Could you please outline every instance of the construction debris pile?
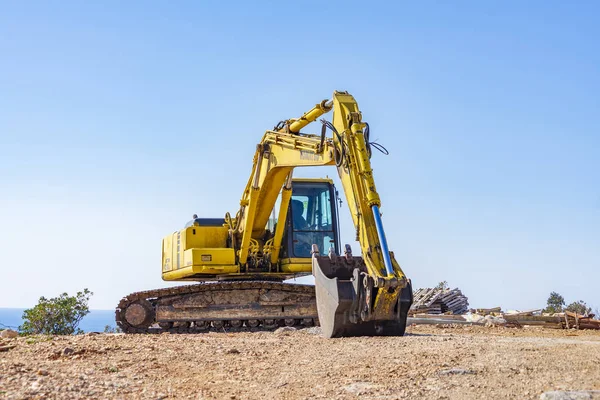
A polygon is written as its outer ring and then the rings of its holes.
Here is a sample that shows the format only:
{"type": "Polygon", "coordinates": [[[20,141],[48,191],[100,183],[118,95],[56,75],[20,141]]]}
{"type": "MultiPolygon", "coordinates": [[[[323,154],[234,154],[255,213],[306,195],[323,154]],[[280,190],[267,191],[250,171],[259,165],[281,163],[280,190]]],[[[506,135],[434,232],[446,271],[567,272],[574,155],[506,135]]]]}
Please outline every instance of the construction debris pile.
{"type": "Polygon", "coordinates": [[[600,320],[594,318],[594,314],[582,315],[567,311],[559,313],[543,313],[543,309],[537,309],[522,311],[502,311],[501,307],[469,309],[468,299],[458,288],[452,289],[437,287],[435,288],[422,288],[415,291],[413,303],[409,312],[409,324],[433,324],[438,325],[461,324],[514,327],[535,326],[557,329],[600,329],[600,320]]]}
{"type": "Polygon", "coordinates": [[[471,309],[467,315],[442,315],[420,314],[413,314],[408,323],[421,324],[456,324],[491,325],[511,327],[537,326],[546,328],[559,329],[596,329],[600,330],[600,320],[594,319],[594,314],[586,315],[582,315],[567,311],[553,314],[543,313],[541,309],[522,311],[515,311],[503,312],[500,307],[488,309],[471,309]]]}
{"type": "Polygon", "coordinates": [[[414,300],[409,314],[415,314],[419,313],[439,315],[440,314],[449,314],[458,315],[467,313],[469,308],[468,298],[457,288],[453,289],[441,288],[422,288],[414,292],[414,300]]]}
{"type": "Polygon", "coordinates": [[[489,315],[494,314],[500,316],[506,320],[506,326],[513,326],[517,327],[524,326],[540,326],[548,328],[561,329],[568,329],[572,328],[581,329],[600,329],[600,320],[593,319],[595,314],[583,315],[567,311],[553,314],[543,313],[542,309],[531,310],[519,312],[509,312],[503,313],[498,306],[496,309],[482,310],[470,310],[480,315],[487,310],[489,315]]]}

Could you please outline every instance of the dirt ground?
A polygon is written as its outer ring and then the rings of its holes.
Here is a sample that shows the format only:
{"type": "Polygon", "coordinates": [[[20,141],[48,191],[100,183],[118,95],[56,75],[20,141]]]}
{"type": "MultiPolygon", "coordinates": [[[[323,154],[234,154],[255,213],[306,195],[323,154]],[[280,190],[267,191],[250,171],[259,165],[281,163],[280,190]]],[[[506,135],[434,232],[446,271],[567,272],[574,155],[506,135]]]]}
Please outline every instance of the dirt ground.
{"type": "Polygon", "coordinates": [[[600,332],[566,330],[465,327],[412,326],[405,337],[376,337],[325,339],[316,334],[319,327],[292,331],[231,333],[215,332],[193,335],[163,334],[155,335],[91,334],[69,337],[45,337],[6,339],[0,344],[16,346],[0,354],[0,399],[68,399],[72,398],[125,399],[259,399],[268,398],[295,399],[315,398],[334,399],[399,399],[403,398],[450,399],[539,398],[544,391],[600,389],[600,332]]]}

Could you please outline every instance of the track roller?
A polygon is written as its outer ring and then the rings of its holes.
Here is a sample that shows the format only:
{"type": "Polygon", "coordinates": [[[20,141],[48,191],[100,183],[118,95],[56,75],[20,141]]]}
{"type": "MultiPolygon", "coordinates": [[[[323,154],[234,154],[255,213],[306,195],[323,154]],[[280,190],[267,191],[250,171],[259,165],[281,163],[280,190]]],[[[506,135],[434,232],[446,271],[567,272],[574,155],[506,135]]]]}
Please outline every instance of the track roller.
{"type": "Polygon", "coordinates": [[[246,325],[251,328],[255,328],[259,326],[260,324],[259,320],[251,319],[246,322],[246,325]]]}
{"type": "Polygon", "coordinates": [[[197,330],[201,331],[208,330],[210,327],[210,322],[206,321],[195,321],[194,324],[194,328],[197,330]]]}
{"type": "Polygon", "coordinates": [[[220,329],[224,328],[225,325],[225,321],[221,320],[214,320],[216,321],[212,321],[212,327],[216,329],[220,329]]]}
{"type": "Polygon", "coordinates": [[[229,320],[229,325],[231,328],[235,328],[237,329],[242,327],[243,325],[243,321],[241,320],[231,320],[230,322],[229,320]]]}

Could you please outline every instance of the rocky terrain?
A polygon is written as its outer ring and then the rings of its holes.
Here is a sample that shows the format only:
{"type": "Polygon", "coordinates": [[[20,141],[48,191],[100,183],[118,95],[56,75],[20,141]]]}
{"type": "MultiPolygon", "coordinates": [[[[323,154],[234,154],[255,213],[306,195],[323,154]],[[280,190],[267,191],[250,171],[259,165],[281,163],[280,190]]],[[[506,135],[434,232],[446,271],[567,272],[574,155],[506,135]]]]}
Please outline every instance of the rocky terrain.
{"type": "MultiPolygon", "coordinates": [[[[480,399],[484,398],[537,399],[546,391],[600,389],[600,333],[583,331],[503,328],[415,326],[409,328],[406,337],[370,337],[327,340],[318,335],[318,328],[295,330],[283,328],[275,332],[211,332],[197,335],[177,334],[144,335],[94,334],[66,337],[21,337],[0,339],[0,399],[245,399],[279,398],[284,399],[322,398],[327,399],[394,399],[409,398],[442,399],[480,399]]],[[[559,398],[546,394],[541,398],[559,398]]],[[[587,394],[583,398],[597,398],[587,394]]]]}

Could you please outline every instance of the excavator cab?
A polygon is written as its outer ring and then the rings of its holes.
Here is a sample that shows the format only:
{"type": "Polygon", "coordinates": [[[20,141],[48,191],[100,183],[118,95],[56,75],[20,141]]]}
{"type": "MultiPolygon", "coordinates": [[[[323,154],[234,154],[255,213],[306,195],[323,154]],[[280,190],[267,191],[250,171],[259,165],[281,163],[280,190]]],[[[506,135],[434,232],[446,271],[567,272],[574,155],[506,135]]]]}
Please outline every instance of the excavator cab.
{"type": "Polygon", "coordinates": [[[338,215],[336,206],[337,192],[331,179],[293,179],[292,193],[288,208],[286,223],[286,232],[282,242],[281,267],[283,271],[311,273],[312,244],[316,244],[325,251],[339,254],[340,248],[338,215]]]}
{"type": "Polygon", "coordinates": [[[287,256],[294,258],[311,258],[312,244],[318,244],[320,248],[339,253],[339,240],[338,223],[335,202],[336,197],[334,184],[329,180],[315,180],[308,181],[294,181],[291,200],[288,211],[288,232],[286,244],[287,256]]]}

